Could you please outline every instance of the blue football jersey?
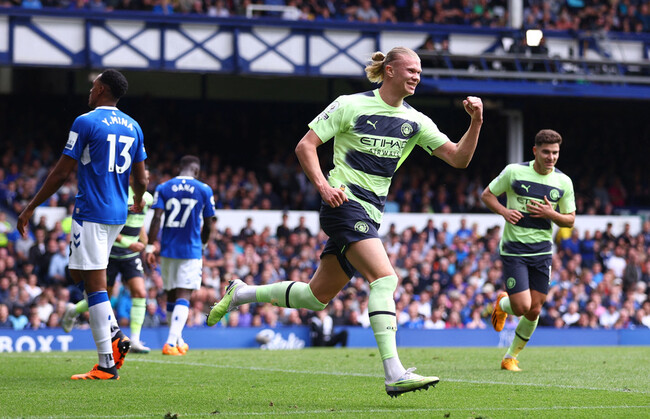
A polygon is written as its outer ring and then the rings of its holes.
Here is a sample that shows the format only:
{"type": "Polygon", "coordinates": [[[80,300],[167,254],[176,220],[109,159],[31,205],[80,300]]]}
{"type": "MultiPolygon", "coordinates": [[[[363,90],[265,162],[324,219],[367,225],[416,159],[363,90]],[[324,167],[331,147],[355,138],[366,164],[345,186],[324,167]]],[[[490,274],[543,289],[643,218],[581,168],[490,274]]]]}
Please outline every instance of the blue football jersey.
{"type": "Polygon", "coordinates": [[[101,106],[92,111],[77,117],[72,126],[63,153],[78,161],[78,193],[76,197],[73,219],[113,225],[125,224],[127,216],[127,204],[130,172],[133,164],[145,160],[147,156],[144,148],[143,133],[138,123],[133,119],[115,107],[101,106]]]}
{"type": "Polygon", "coordinates": [[[161,244],[161,256],[180,259],[201,259],[202,253],[201,230],[203,219],[215,216],[213,192],[208,185],[191,177],[183,176],[178,176],[157,186],[154,196],[154,201],[151,207],[163,209],[165,218],[162,225],[161,244]]]}

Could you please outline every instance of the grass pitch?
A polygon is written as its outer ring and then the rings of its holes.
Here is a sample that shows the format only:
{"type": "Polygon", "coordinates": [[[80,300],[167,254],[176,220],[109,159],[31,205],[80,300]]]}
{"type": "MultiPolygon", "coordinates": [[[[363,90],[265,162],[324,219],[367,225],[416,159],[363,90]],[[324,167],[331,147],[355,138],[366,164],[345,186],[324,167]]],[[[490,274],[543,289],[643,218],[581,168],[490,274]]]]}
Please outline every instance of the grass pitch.
{"type": "Polygon", "coordinates": [[[163,357],[158,350],[147,355],[129,354],[118,381],[71,381],[71,374],[86,372],[96,363],[96,353],[87,351],[62,353],[0,353],[0,417],[109,418],[168,417],[233,417],[285,416],[358,418],[650,418],[650,347],[530,347],[519,356],[522,373],[513,373],[499,369],[504,348],[400,348],[400,355],[405,367],[416,366],[420,374],[440,376],[441,380],[435,389],[405,394],[392,400],[384,391],[381,362],[376,349],[311,348],[302,350],[271,351],[253,350],[191,350],[185,357],[163,357]]]}

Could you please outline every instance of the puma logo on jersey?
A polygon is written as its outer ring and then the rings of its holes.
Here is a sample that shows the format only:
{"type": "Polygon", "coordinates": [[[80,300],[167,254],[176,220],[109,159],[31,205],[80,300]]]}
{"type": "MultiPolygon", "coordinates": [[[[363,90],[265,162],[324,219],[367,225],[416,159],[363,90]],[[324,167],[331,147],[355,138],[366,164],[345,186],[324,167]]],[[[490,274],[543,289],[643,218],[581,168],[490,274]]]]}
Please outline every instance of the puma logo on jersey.
{"type": "Polygon", "coordinates": [[[376,129],[376,125],[377,121],[375,122],[374,123],[369,120],[365,121],[372,126],[373,126],[374,129],[376,129]]]}
{"type": "Polygon", "coordinates": [[[521,187],[526,190],[527,194],[529,191],[529,189],[531,185],[526,185],[522,184],[521,187]]]}

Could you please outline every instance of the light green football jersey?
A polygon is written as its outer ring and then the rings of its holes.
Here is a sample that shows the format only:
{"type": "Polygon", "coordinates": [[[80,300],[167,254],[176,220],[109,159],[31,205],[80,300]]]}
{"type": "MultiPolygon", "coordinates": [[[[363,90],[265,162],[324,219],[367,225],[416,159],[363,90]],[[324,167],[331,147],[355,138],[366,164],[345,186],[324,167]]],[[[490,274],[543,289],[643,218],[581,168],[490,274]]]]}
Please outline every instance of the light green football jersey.
{"type": "MultiPolygon", "coordinates": [[[[145,220],[145,215],[149,208],[153,202],[153,197],[149,192],[145,192],[143,196],[143,202],[144,204],[142,213],[134,213],[129,209],[126,222],[120,233],[122,237],[120,242],[115,242],[112,247],[110,257],[113,258],[126,258],[136,256],[138,252],[132,252],[128,247],[139,240],[139,235],[141,228],[144,224],[145,220]]],[[[131,187],[129,185],[128,194],[128,200],[127,205],[130,207],[134,202],[134,193],[131,187]]]]}
{"type": "Polygon", "coordinates": [[[563,214],[573,213],[576,209],[575,198],[572,181],[568,176],[557,169],[546,175],[542,175],[536,172],[533,167],[534,160],[525,163],[509,164],[489,185],[490,190],[496,197],[506,192],[507,200],[506,208],[520,211],[524,216],[516,225],[506,222],[500,245],[500,254],[507,256],[532,256],[548,254],[552,253],[552,224],[550,220],[543,218],[533,218],[527,211],[527,203],[536,200],[543,203],[545,195],[555,210],[563,214]]]}
{"type": "Polygon", "coordinates": [[[331,186],[338,188],[345,184],[345,192],[348,198],[361,204],[372,220],[380,224],[390,184],[403,153],[409,153],[405,149],[410,140],[424,149],[430,154],[449,140],[429,117],[414,109],[405,102],[398,108],[390,106],[382,100],[377,89],[364,93],[340,96],[308,125],[324,143],[334,137],[333,156],[334,168],[328,173],[328,181],[331,186]]]}

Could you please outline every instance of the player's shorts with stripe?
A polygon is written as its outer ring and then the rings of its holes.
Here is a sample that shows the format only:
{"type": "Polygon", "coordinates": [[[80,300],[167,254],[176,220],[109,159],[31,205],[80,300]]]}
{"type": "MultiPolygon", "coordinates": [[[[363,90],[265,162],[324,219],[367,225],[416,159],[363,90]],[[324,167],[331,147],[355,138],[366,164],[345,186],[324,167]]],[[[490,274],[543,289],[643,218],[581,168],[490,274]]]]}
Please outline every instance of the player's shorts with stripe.
{"type": "Polygon", "coordinates": [[[163,290],[168,291],[178,288],[196,290],[200,288],[202,280],[202,259],[181,259],[160,257],[161,274],[163,281],[163,290]]]}
{"type": "Polygon", "coordinates": [[[71,224],[70,239],[70,248],[69,269],[80,270],[101,270],[107,268],[110,252],[113,244],[116,238],[122,229],[123,225],[110,225],[78,220],[73,220],[71,224]]]}
{"type": "Polygon", "coordinates": [[[116,258],[109,258],[109,261],[107,269],[107,286],[112,287],[115,283],[115,281],[118,274],[121,274],[121,280],[124,285],[129,280],[136,277],[144,278],[144,272],[142,260],[139,255],[122,259],[116,258]]]}
{"type": "Polygon", "coordinates": [[[503,263],[503,276],[508,294],[511,295],[525,290],[532,289],[544,294],[548,293],[551,271],[552,255],[531,256],[501,256],[503,263]]]}
{"type": "Polygon", "coordinates": [[[320,223],[323,230],[329,237],[321,256],[328,254],[332,254],[336,255],[341,266],[350,279],[355,274],[356,270],[344,255],[351,243],[366,239],[379,237],[378,231],[379,225],[370,218],[362,206],[359,203],[349,200],[344,202],[340,207],[333,208],[323,202],[320,211],[320,223]]]}

